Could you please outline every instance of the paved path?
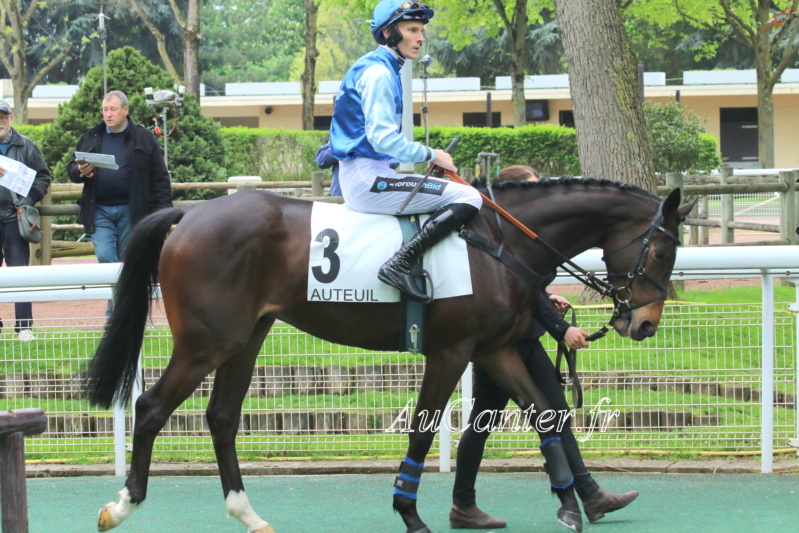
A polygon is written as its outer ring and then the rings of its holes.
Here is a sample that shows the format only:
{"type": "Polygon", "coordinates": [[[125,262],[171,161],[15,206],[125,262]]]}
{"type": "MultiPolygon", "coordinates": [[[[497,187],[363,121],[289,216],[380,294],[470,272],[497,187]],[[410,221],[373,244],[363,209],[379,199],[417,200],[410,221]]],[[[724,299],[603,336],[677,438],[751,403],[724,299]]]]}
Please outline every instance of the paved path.
{"type": "MultiPolygon", "coordinates": [[[[792,474],[624,474],[598,473],[596,477],[602,487],[612,491],[640,490],[641,496],[629,508],[609,515],[598,524],[585,523],[584,532],[642,533],[647,532],[762,533],[795,531],[799,514],[799,476],[792,474]]],[[[280,533],[348,533],[353,532],[388,533],[405,531],[400,519],[391,509],[392,474],[382,474],[260,476],[244,478],[248,496],[256,511],[280,533]]],[[[153,477],[151,481],[147,503],[115,531],[130,533],[209,531],[217,533],[245,533],[244,528],[235,520],[226,518],[219,480],[211,477],[153,477]]],[[[31,533],[73,533],[94,531],[97,512],[103,504],[116,499],[116,493],[122,486],[122,479],[106,477],[46,478],[28,480],[28,496],[31,533]]],[[[478,480],[478,503],[486,510],[510,521],[506,532],[565,533],[569,531],[556,522],[557,500],[550,493],[543,473],[489,473],[482,474],[478,480]]],[[[421,484],[419,506],[420,513],[434,532],[450,532],[447,519],[453,474],[425,473],[421,484]]]]}

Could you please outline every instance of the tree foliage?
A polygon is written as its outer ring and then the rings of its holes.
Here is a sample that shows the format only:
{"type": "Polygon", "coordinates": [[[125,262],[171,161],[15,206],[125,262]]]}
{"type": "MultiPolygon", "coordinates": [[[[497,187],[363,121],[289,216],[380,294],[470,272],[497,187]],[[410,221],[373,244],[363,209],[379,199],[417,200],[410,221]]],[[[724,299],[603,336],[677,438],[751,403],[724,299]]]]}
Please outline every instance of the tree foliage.
{"type": "Polygon", "coordinates": [[[208,0],[202,10],[203,28],[203,38],[201,44],[201,56],[202,78],[208,92],[222,91],[227,82],[286,81],[293,61],[303,51],[303,32],[305,21],[304,0],[258,0],[250,2],[238,0],[208,0]]]}
{"type": "Polygon", "coordinates": [[[15,114],[19,123],[27,124],[27,102],[34,89],[51,70],[58,69],[71,55],[82,48],[89,40],[92,17],[88,14],[93,4],[88,0],[52,0],[48,2],[32,0],[0,0],[0,61],[11,79],[14,89],[14,100],[15,114]]]}
{"type": "MultiPolygon", "coordinates": [[[[213,120],[203,116],[195,99],[190,95],[186,95],[174,131],[168,139],[168,165],[173,182],[219,181],[225,179],[224,158],[224,146],[219,133],[219,127],[213,120]]],[[[67,182],[66,165],[71,158],[79,136],[86,130],[102,121],[101,111],[103,92],[102,66],[91,69],[78,91],[68,103],[59,104],[59,115],[52,125],[45,130],[41,147],[45,159],[50,164],[52,173],[56,182],[67,182]]],[[[137,51],[130,46],[108,53],[108,90],[122,90],[128,96],[130,107],[130,116],[134,122],[147,127],[153,124],[152,118],[161,112],[161,106],[149,107],[145,104],[144,88],[169,89],[173,87],[172,77],[165,71],[149,62],[137,51]]],[[[214,196],[209,192],[176,193],[177,197],[200,199],[214,196]]],[[[169,117],[170,127],[173,115],[171,110],[169,117]]]]}

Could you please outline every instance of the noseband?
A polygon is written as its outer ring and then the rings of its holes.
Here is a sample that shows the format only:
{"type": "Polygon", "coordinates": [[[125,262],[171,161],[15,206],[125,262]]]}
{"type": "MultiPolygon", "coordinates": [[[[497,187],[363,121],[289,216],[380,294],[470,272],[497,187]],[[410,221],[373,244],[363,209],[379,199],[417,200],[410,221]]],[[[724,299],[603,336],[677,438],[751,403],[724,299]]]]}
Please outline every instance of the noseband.
{"type": "Polygon", "coordinates": [[[679,246],[681,243],[678,237],[672,232],[664,228],[661,224],[663,216],[662,211],[664,202],[661,201],[657,211],[647,230],[605,254],[602,259],[606,264],[609,257],[634,243],[639,239],[643,239],[635,266],[629,271],[625,273],[615,273],[608,271],[607,276],[607,281],[612,282],[626,277],[626,284],[620,288],[613,287],[611,294],[616,299],[611,325],[621,312],[620,306],[626,306],[628,312],[660,301],[666,301],[668,294],[668,288],[664,283],[647,272],[645,266],[646,258],[650,248],[651,241],[657,231],[662,232],[679,246]],[[631,305],[633,280],[637,276],[641,276],[657,287],[662,295],[635,305],[631,305]]]}

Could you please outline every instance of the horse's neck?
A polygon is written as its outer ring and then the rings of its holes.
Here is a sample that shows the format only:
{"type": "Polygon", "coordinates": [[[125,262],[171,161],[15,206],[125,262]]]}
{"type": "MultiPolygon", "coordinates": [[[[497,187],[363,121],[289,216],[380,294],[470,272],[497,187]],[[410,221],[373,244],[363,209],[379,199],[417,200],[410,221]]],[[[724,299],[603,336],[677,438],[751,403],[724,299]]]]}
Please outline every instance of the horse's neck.
{"type": "MultiPolygon", "coordinates": [[[[531,198],[525,200],[520,194],[507,209],[544,241],[567,258],[571,258],[591,248],[602,246],[610,236],[623,228],[624,224],[641,218],[641,212],[655,205],[651,201],[632,192],[606,186],[605,187],[576,192],[549,190],[540,191],[537,195],[534,191],[518,191],[531,198]]],[[[542,251],[540,244],[536,245],[520,232],[506,232],[508,241],[523,261],[541,272],[550,271],[563,262],[563,258],[557,254],[542,251]]],[[[502,200],[498,199],[498,204],[503,205],[502,200]]]]}

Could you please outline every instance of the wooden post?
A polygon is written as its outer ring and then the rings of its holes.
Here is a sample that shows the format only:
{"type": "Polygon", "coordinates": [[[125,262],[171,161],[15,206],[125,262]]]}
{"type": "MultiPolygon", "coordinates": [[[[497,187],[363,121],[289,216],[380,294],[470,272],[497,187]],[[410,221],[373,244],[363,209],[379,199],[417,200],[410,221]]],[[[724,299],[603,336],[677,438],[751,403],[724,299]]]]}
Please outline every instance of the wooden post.
{"type": "Polygon", "coordinates": [[[236,187],[236,192],[240,192],[248,190],[255,190],[256,188],[255,184],[253,183],[238,183],[236,187]]]}
{"type": "Polygon", "coordinates": [[[779,181],[788,185],[788,191],[780,193],[780,238],[788,240],[789,244],[796,244],[796,226],[795,193],[796,187],[794,173],[793,171],[780,171],[779,176],[779,181]]]}
{"type": "Polygon", "coordinates": [[[2,509],[2,533],[28,533],[29,529],[27,510],[27,499],[24,454],[24,436],[29,435],[40,434],[46,429],[47,419],[42,409],[19,409],[17,410],[0,412],[0,463],[2,469],[0,473],[0,505],[2,509]]]}
{"type": "MultiPolygon", "coordinates": [[[[734,243],[734,229],[728,227],[728,223],[734,221],[734,194],[721,194],[721,236],[722,244],[730,244],[734,243]]],[[[721,167],[721,184],[724,185],[728,183],[728,179],[732,177],[733,171],[731,167],[721,167]]]]}
{"type": "MultiPolygon", "coordinates": [[[[52,262],[52,250],[51,246],[52,238],[52,216],[41,216],[42,239],[40,243],[30,245],[30,265],[50,265],[52,262]]],[[[39,204],[39,206],[46,205],[52,205],[52,198],[51,193],[48,188],[47,193],[39,204]]]]}
{"type": "MultiPolygon", "coordinates": [[[[673,173],[666,173],[666,185],[674,189],[678,188],[682,189],[684,184],[684,177],[682,173],[673,173]]],[[[669,292],[675,295],[685,290],[685,284],[684,280],[672,280],[672,286],[669,292]]],[[[678,227],[677,234],[678,238],[682,241],[684,240],[684,224],[681,223],[678,227]]],[[[692,239],[691,243],[694,244],[693,239],[693,231],[692,233],[692,239]]]]}
{"type": "Polygon", "coordinates": [[[311,197],[318,198],[323,196],[324,192],[323,182],[324,178],[324,173],[320,171],[312,172],[311,177],[311,197]]]}
{"type": "MultiPolygon", "coordinates": [[[[708,218],[708,199],[707,195],[700,196],[698,207],[698,216],[700,219],[707,220],[708,218]]],[[[705,246],[709,244],[709,232],[707,226],[699,226],[699,245],[705,246]]]]}

